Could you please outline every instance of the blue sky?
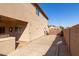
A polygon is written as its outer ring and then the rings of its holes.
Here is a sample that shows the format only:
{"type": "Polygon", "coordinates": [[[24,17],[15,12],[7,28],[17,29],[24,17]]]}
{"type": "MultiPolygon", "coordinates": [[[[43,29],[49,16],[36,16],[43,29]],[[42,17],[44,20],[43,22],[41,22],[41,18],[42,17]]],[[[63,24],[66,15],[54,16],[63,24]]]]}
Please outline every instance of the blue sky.
{"type": "Polygon", "coordinates": [[[50,25],[62,26],[67,27],[72,26],[76,24],[79,24],[79,4],[75,3],[39,3],[39,5],[41,8],[45,13],[48,17],[49,18],[48,23],[50,25]]]}

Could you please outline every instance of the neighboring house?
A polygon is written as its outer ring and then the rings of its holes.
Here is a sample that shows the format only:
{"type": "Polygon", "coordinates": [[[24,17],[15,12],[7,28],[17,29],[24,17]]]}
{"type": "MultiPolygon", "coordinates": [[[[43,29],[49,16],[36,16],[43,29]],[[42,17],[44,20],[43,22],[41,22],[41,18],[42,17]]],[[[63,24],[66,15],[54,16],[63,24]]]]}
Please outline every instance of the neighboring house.
{"type": "Polygon", "coordinates": [[[52,35],[56,35],[61,33],[61,31],[60,27],[56,26],[50,26],[49,29],[49,34],[52,35]]]}
{"type": "Polygon", "coordinates": [[[24,3],[23,4],[21,3],[12,3],[14,4],[10,3],[9,4],[7,3],[2,3],[4,4],[0,4],[0,34],[4,34],[2,35],[6,34],[10,34],[8,35],[16,37],[16,41],[28,41],[26,42],[31,41],[35,39],[44,35],[46,35],[45,32],[46,30],[48,33],[48,18],[42,10],[38,5],[39,4],[32,4],[26,3],[28,4],[24,3]]]}
{"type": "Polygon", "coordinates": [[[54,26],[50,26],[49,29],[60,30],[62,29],[58,26],[52,27],[54,26]]]}

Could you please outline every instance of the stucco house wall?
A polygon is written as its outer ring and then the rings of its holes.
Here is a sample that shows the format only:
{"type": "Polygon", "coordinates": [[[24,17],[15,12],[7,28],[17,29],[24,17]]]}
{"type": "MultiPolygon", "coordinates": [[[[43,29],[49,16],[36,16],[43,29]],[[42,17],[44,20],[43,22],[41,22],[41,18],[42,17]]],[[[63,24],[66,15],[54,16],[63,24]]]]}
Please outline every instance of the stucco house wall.
{"type": "Polygon", "coordinates": [[[14,20],[18,19],[16,20],[20,20],[28,23],[23,32],[19,39],[19,41],[30,41],[39,37],[43,35],[44,35],[44,29],[45,27],[47,31],[48,29],[47,25],[48,21],[42,14],[41,12],[38,17],[36,14],[36,9],[33,5],[28,3],[27,4],[23,3],[25,4],[17,3],[19,4],[15,3],[16,4],[12,3],[14,4],[10,3],[8,4],[6,3],[2,3],[4,4],[0,4],[0,15],[6,16],[14,19],[14,20]]]}
{"type": "Polygon", "coordinates": [[[6,54],[10,53],[15,50],[15,37],[9,37],[5,38],[0,38],[0,55],[8,55],[6,54]]]}

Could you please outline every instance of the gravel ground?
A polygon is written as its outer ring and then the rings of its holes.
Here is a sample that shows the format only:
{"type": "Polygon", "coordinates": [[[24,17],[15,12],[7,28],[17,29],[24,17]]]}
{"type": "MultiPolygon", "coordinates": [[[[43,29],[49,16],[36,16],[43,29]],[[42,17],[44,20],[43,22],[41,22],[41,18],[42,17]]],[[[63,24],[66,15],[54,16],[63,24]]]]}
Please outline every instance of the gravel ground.
{"type": "Polygon", "coordinates": [[[46,56],[69,56],[69,54],[67,46],[63,38],[64,37],[57,37],[53,43],[50,48],[45,55],[46,56]]]}

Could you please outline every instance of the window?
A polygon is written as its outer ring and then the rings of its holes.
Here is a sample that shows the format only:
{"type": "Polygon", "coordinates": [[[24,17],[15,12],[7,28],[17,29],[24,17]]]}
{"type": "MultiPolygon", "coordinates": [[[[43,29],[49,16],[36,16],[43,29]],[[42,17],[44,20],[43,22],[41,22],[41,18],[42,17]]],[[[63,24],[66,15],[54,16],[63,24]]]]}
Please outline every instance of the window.
{"type": "Polygon", "coordinates": [[[18,32],[18,27],[15,27],[15,32],[18,32]]]}
{"type": "Polygon", "coordinates": [[[39,11],[40,10],[36,9],[36,15],[40,16],[39,15],[39,11]]]}
{"type": "Polygon", "coordinates": [[[0,27],[0,34],[5,33],[5,27],[0,27]]]}
{"type": "Polygon", "coordinates": [[[20,33],[22,32],[22,27],[15,27],[15,32],[20,33]]]}
{"type": "Polygon", "coordinates": [[[19,27],[18,31],[20,32],[18,33],[22,33],[22,27],[19,27]]]}

